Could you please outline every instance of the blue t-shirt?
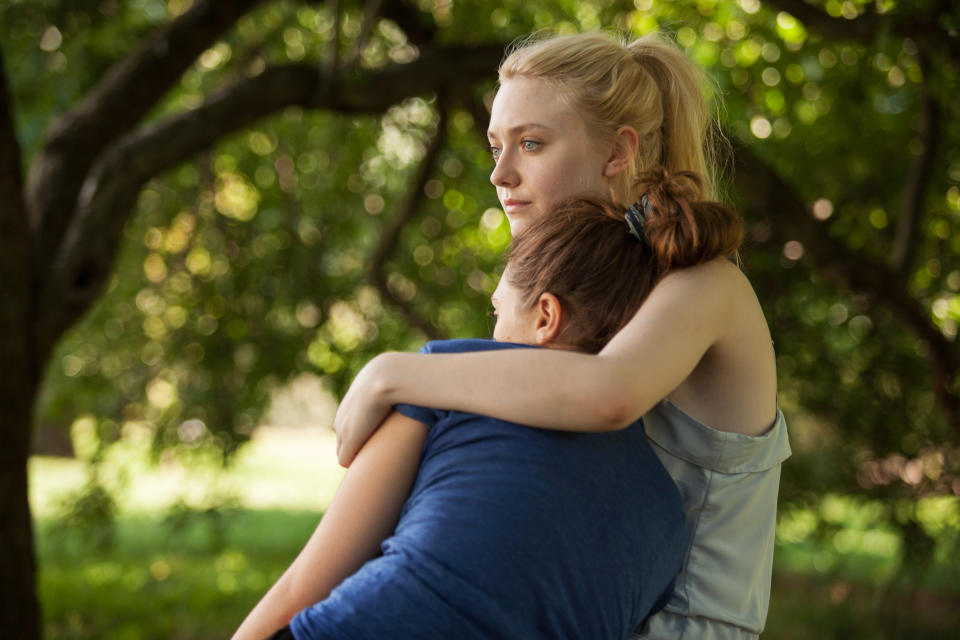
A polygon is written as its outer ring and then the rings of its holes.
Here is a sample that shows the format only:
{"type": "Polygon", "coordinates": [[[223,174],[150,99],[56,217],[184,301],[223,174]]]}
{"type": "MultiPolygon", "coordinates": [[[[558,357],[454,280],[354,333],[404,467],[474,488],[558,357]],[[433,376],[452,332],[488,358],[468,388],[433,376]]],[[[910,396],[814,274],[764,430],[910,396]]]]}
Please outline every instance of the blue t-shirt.
{"type": "MultiPolygon", "coordinates": [[[[641,421],[617,432],[593,434],[540,430],[473,414],[401,405],[397,410],[429,427],[416,480],[393,535],[382,543],[382,556],[371,560],[321,602],[299,613],[290,624],[296,639],[525,639],[620,639],[667,601],[688,541],[679,491],[648,444],[641,421]]],[[[524,346],[481,340],[430,342],[422,351],[430,353],[512,348],[524,346]]]]}

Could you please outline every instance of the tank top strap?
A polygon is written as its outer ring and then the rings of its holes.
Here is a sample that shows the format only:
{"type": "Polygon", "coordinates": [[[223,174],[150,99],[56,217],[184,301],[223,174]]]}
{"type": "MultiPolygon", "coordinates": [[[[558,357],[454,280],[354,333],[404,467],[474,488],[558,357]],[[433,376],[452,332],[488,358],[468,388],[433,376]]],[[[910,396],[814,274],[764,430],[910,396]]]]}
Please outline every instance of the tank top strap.
{"type": "Polygon", "coordinates": [[[767,470],[781,463],[791,455],[785,419],[778,407],[774,424],[763,434],[754,436],[718,430],[706,425],[683,411],[668,400],[664,399],[643,416],[647,435],[652,441],[676,457],[701,467],[724,473],[747,473],[767,470]]]}

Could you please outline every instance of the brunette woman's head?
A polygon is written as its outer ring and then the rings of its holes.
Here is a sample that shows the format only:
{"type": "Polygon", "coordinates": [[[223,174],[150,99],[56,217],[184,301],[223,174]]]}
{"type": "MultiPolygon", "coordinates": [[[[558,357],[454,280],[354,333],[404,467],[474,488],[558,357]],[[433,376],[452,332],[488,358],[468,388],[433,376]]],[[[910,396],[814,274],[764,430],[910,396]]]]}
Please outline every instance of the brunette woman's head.
{"type": "Polygon", "coordinates": [[[539,78],[557,89],[584,120],[590,133],[602,142],[631,147],[622,151],[629,159],[626,168],[616,176],[612,185],[615,199],[628,204],[637,197],[632,191],[638,175],[658,166],[670,172],[691,171],[701,176],[699,199],[715,198],[711,161],[710,114],[700,89],[709,82],[706,74],[674,44],[664,36],[654,33],[629,42],[621,41],[602,33],[587,33],[528,40],[515,47],[502,62],[499,71],[501,85],[515,77],[539,78]],[[625,127],[634,130],[636,137],[620,135],[625,127]]]}
{"type": "Polygon", "coordinates": [[[645,194],[649,205],[639,238],[630,233],[623,209],[607,201],[587,198],[564,201],[551,214],[528,226],[516,237],[510,250],[504,277],[515,290],[520,304],[532,309],[545,293],[558,299],[563,311],[563,327],[557,344],[585,352],[597,352],[629,321],[658,281],[669,271],[735,255],[742,238],[742,225],[736,213],[721,203],[701,200],[702,180],[693,172],[670,173],[663,168],[641,173],[635,186],[645,194]]]}

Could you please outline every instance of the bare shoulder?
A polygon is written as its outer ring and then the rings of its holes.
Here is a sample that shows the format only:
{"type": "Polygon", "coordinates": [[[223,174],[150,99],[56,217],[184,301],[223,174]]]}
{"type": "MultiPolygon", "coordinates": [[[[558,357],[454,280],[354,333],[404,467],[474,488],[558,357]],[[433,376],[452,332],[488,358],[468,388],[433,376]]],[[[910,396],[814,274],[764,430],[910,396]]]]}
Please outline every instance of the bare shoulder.
{"type": "Polygon", "coordinates": [[[669,273],[660,281],[651,294],[657,293],[673,300],[693,300],[698,313],[711,312],[716,320],[727,317],[734,326],[752,325],[758,322],[765,325],[761,308],[754,289],[748,278],[736,264],[726,258],[718,258],[711,261],[669,273]]]}
{"type": "Polygon", "coordinates": [[[712,342],[691,373],[669,396],[672,401],[688,413],[717,429],[756,436],[768,429],[776,412],[776,383],[775,360],[768,326],[753,287],[738,266],[725,259],[719,259],[668,274],[656,287],[665,286],[661,295],[674,301],[689,300],[684,304],[673,302],[673,308],[681,314],[693,314],[710,327],[706,330],[712,342]]]}
{"type": "Polygon", "coordinates": [[[698,286],[740,286],[746,279],[741,270],[729,260],[724,258],[717,258],[710,261],[690,267],[674,270],[665,275],[658,286],[662,285],[683,287],[698,286]]]}
{"type": "Polygon", "coordinates": [[[709,309],[719,311],[744,298],[744,296],[753,297],[753,290],[747,278],[737,266],[727,259],[718,258],[708,262],[682,269],[672,271],[663,277],[650,294],[650,301],[656,304],[661,303],[673,306],[688,306],[692,300],[699,312],[709,309]]]}
{"type": "MultiPolygon", "coordinates": [[[[669,272],[654,287],[627,329],[636,330],[636,335],[650,339],[661,345],[671,345],[676,349],[678,340],[687,348],[695,349],[693,355],[697,361],[705,352],[730,336],[751,312],[745,310],[758,306],[751,286],[738,267],[725,259],[717,259],[701,264],[669,272]]],[[[628,335],[634,335],[632,331],[624,331],[628,335]]]]}

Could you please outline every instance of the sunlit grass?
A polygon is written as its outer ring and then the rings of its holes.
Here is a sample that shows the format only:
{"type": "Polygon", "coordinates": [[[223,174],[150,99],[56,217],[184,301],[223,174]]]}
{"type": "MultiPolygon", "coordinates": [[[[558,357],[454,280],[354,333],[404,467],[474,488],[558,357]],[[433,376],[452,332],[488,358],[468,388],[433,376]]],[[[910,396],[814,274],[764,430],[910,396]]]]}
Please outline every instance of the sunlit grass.
{"type": "Polygon", "coordinates": [[[40,593],[43,603],[47,638],[65,639],[99,638],[104,640],[190,638],[227,638],[291,561],[318,521],[318,513],[306,512],[243,510],[229,513],[215,524],[198,514],[186,527],[178,529],[154,515],[123,516],[118,520],[115,546],[103,551],[89,548],[80,532],[58,528],[55,521],[41,522],[38,532],[40,564],[40,593]]]}
{"type": "MultiPolygon", "coordinates": [[[[322,511],[326,508],[344,472],[336,463],[333,432],[323,429],[270,427],[256,431],[252,442],[239,452],[233,464],[226,469],[200,462],[192,464],[172,457],[154,465],[149,462],[146,452],[122,442],[112,446],[102,472],[104,482],[113,492],[120,512],[124,514],[159,514],[180,500],[195,506],[202,506],[212,498],[229,496],[239,507],[322,511]]],[[[57,517],[63,497],[80,489],[86,481],[88,473],[87,463],[76,459],[33,457],[30,461],[30,502],[35,518],[57,517]]]]}
{"type": "Polygon", "coordinates": [[[151,466],[145,453],[123,443],[112,450],[101,474],[116,492],[118,515],[113,528],[113,544],[102,549],[91,543],[90,532],[65,525],[63,499],[83,487],[88,477],[87,464],[81,460],[39,457],[30,460],[31,500],[37,527],[40,590],[48,639],[100,638],[105,640],[189,638],[226,638],[298,552],[329,503],[343,473],[335,460],[333,434],[321,429],[271,428],[259,430],[230,468],[171,460],[151,466]]]}
{"type": "MultiPolygon", "coordinates": [[[[48,639],[101,638],[105,640],[228,638],[244,616],[294,558],[325,510],[343,472],[335,463],[333,435],[324,429],[262,429],[227,471],[215,465],[168,460],[153,466],[134,446],[121,446],[111,453],[109,469],[100,471],[105,482],[118,488],[113,544],[98,549],[88,533],[61,519],[63,497],[81,488],[89,477],[86,462],[40,457],[31,461],[31,499],[37,523],[40,589],[48,639]]],[[[886,520],[893,505],[830,493],[812,506],[782,508],[778,531],[773,594],[766,638],[950,638],[959,624],[960,577],[955,566],[958,524],[957,500],[940,497],[921,501],[916,513],[923,529],[937,536],[938,551],[919,586],[907,587],[893,580],[904,554],[904,543],[886,520]]]]}

